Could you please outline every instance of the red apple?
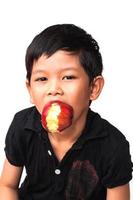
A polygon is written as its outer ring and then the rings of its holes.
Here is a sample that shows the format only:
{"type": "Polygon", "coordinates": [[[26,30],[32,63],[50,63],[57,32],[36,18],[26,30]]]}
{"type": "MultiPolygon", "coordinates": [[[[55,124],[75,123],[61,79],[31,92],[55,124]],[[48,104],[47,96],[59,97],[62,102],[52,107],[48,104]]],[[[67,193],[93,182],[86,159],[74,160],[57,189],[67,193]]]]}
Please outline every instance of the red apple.
{"type": "Polygon", "coordinates": [[[72,124],[73,112],[73,108],[69,105],[63,102],[59,101],[52,101],[50,102],[44,106],[42,113],[41,119],[43,127],[49,132],[53,133],[60,132],[67,128],[72,124]]]}

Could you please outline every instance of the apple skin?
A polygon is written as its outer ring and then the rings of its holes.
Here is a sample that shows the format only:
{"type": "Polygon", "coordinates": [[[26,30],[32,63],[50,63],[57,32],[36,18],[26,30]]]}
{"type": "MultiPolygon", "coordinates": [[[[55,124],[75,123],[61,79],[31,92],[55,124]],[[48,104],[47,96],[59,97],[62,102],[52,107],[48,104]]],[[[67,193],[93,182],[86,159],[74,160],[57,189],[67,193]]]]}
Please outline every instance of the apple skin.
{"type": "Polygon", "coordinates": [[[73,108],[69,105],[61,101],[57,100],[55,101],[51,101],[46,104],[43,109],[41,117],[42,126],[49,132],[54,133],[58,132],[58,133],[63,131],[65,129],[69,127],[70,125],[71,127],[73,116],[73,108]],[[60,111],[55,114],[56,122],[51,118],[52,119],[49,119],[50,122],[48,122],[48,118],[49,113],[52,114],[51,111],[52,113],[51,109],[53,106],[57,107],[60,111]],[[51,129],[53,123],[54,127],[55,126],[54,130],[51,129]],[[51,123],[51,127],[49,124],[51,123]]]}

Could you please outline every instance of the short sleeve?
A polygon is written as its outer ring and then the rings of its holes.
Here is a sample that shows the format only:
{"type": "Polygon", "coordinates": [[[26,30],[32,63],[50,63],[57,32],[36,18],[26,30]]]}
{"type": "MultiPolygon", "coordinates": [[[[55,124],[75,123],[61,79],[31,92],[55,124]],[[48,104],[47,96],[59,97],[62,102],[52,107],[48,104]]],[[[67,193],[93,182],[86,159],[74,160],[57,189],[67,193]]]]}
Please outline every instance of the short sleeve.
{"type": "MultiPolygon", "coordinates": [[[[112,152],[112,156],[108,158],[108,163],[106,163],[106,168],[104,176],[102,180],[103,185],[107,188],[111,188],[126,184],[127,183],[132,179],[132,169],[133,165],[131,161],[131,158],[129,150],[129,145],[128,141],[124,140],[118,146],[114,152],[112,152]]],[[[111,149],[110,150],[111,152],[111,149]]]]}
{"type": "Polygon", "coordinates": [[[21,131],[19,127],[20,122],[18,121],[16,116],[15,116],[10,126],[6,136],[5,143],[5,151],[6,157],[11,164],[17,166],[22,166],[24,165],[24,161],[25,147],[23,139],[22,129],[21,131]]]}

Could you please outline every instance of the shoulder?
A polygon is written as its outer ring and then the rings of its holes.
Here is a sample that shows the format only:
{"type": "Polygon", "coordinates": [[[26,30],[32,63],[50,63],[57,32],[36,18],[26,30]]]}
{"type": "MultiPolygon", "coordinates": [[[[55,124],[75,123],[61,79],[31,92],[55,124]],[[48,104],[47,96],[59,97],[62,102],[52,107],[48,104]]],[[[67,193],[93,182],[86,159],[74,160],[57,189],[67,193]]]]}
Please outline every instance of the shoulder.
{"type": "Polygon", "coordinates": [[[37,115],[37,111],[35,107],[29,107],[31,108],[27,108],[20,111],[15,114],[13,119],[9,127],[7,134],[6,139],[16,138],[20,140],[20,141],[22,141],[21,139],[25,137],[26,136],[27,138],[27,129],[28,131],[27,127],[30,127],[29,130],[36,130],[36,126],[35,128],[36,122],[35,124],[33,120],[34,118],[35,122],[39,120],[36,119],[38,119],[37,115]]]}
{"type": "Polygon", "coordinates": [[[103,141],[105,140],[106,142],[108,141],[110,143],[114,143],[112,144],[117,145],[119,141],[120,142],[126,140],[126,138],[122,132],[115,126],[107,120],[103,118],[99,114],[92,111],[91,110],[90,119],[89,121],[88,119],[89,128],[90,126],[89,132],[92,132],[88,134],[91,136],[89,137],[96,139],[103,138],[102,142],[103,141]]]}
{"type": "Polygon", "coordinates": [[[124,134],[115,126],[107,120],[103,118],[97,113],[95,113],[93,118],[91,127],[93,128],[91,129],[92,135],[91,133],[93,139],[94,138],[96,141],[96,143],[103,152],[103,154],[109,158],[111,156],[115,156],[113,155],[124,151],[129,148],[129,143],[126,138],[124,134]]]}
{"type": "Polygon", "coordinates": [[[104,139],[104,141],[102,145],[104,158],[106,162],[105,165],[109,166],[108,165],[109,163],[113,165],[118,167],[119,165],[123,165],[123,170],[125,165],[126,166],[125,169],[126,170],[130,172],[131,172],[132,169],[132,165],[130,151],[130,146],[129,142],[123,133],[117,128],[109,122],[106,120],[101,118],[101,119],[103,123],[104,130],[107,134],[107,135],[104,139]]]}
{"type": "Polygon", "coordinates": [[[18,120],[22,121],[22,120],[26,121],[31,113],[33,113],[35,109],[34,105],[33,107],[30,107],[19,111],[14,115],[14,119],[20,121],[18,120]]]}
{"type": "Polygon", "coordinates": [[[107,120],[102,118],[100,119],[103,121],[103,125],[105,129],[108,133],[110,137],[115,137],[119,139],[125,139],[125,136],[118,127],[115,126],[107,120]]]}
{"type": "Polygon", "coordinates": [[[118,147],[122,147],[123,145],[127,145],[128,143],[128,142],[125,135],[122,133],[120,129],[119,129],[108,121],[104,119],[101,118],[103,125],[104,131],[107,132],[107,137],[106,139],[107,145],[112,146],[112,150],[114,149],[118,149],[118,147]]]}
{"type": "Polygon", "coordinates": [[[107,136],[103,144],[103,155],[104,161],[102,166],[103,166],[104,175],[102,180],[104,185],[109,188],[115,187],[126,184],[127,183],[131,180],[132,176],[132,164],[130,150],[130,146],[128,141],[122,132],[117,128],[108,122],[109,121],[104,120],[105,128],[105,129],[107,132],[107,136]]]}
{"type": "Polygon", "coordinates": [[[102,183],[105,187],[115,187],[129,182],[132,176],[132,165],[130,153],[129,148],[129,143],[124,135],[121,131],[108,121],[107,120],[102,118],[99,114],[92,111],[88,116],[87,127],[83,138],[82,141],[87,140],[87,145],[83,146],[86,151],[86,155],[90,162],[94,165],[98,175],[102,183]]]}
{"type": "Polygon", "coordinates": [[[35,106],[31,107],[24,109],[20,111],[15,114],[12,122],[11,125],[12,126],[16,129],[27,129],[25,128],[30,127],[31,130],[35,128],[34,127],[36,123],[34,123],[35,120],[35,122],[37,121],[38,123],[39,115],[39,114],[36,108],[34,107],[35,106]]]}
{"type": "Polygon", "coordinates": [[[16,113],[10,126],[7,133],[5,140],[5,148],[6,156],[10,163],[17,166],[21,166],[24,165],[26,156],[27,156],[27,150],[31,140],[32,141],[35,140],[38,134],[35,134],[35,132],[38,133],[38,131],[37,127],[39,127],[39,125],[40,121],[36,119],[38,119],[38,113],[35,107],[31,107],[20,111],[16,113]]]}

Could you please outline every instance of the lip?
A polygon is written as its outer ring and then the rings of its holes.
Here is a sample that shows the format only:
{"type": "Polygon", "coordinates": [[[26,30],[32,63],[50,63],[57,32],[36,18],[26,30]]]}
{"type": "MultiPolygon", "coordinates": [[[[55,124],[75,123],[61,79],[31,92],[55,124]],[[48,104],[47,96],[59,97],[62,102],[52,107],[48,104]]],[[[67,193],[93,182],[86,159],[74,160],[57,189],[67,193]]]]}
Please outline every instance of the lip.
{"type": "Polygon", "coordinates": [[[49,100],[51,101],[47,101],[49,102],[45,104],[45,106],[49,104],[56,103],[66,103],[64,101],[58,100],[49,100]]]}
{"type": "Polygon", "coordinates": [[[48,107],[50,105],[54,103],[61,104],[65,104],[67,106],[68,104],[68,107],[73,107],[71,105],[64,101],[58,100],[52,100],[48,101],[48,102],[44,104],[42,111],[43,112],[44,107],[48,107]]]}

